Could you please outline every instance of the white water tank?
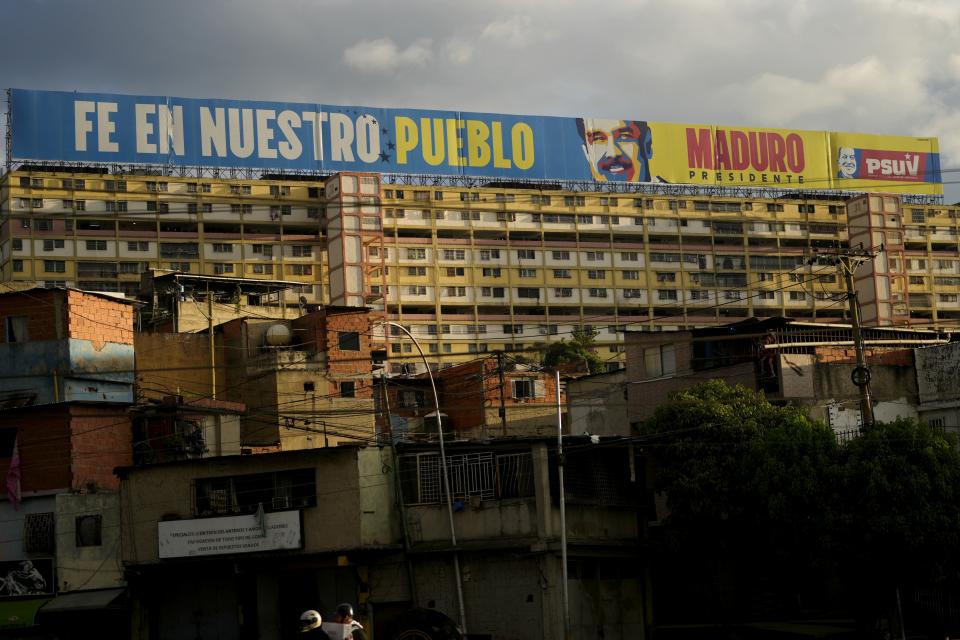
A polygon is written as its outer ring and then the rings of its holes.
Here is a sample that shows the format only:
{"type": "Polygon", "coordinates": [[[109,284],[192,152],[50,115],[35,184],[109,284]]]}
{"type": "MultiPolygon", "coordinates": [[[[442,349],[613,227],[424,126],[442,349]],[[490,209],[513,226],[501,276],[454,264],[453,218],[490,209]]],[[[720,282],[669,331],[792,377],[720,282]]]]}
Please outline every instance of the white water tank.
{"type": "Polygon", "coordinates": [[[290,329],[286,324],[278,323],[270,326],[267,330],[265,336],[265,344],[276,347],[290,345],[292,340],[292,333],[290,329]]]}

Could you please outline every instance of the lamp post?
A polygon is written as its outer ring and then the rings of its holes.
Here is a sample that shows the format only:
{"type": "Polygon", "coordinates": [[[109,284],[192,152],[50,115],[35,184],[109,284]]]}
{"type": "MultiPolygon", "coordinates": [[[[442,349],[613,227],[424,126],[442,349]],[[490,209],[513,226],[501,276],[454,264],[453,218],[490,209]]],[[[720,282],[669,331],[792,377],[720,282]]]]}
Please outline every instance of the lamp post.
{"type": "Polygon", "coordinates": [[[561,560],[564,640],[571,640],[571,630],[569,610],[568,573],[567,544],[567,535],[565,505],[564,466],[562,412],[560,385],[560,373],[559,367],[555,372],[557,423],[558,467],[558,478],[561,536],[561,560]]]}
{"type": "Polygon", "coordinates": [[[467,625],[459,558],[453,514],[453,506],[442,424],[439,399],[432,370],[418,341],[407,328],[398,323],[384,320],[384,324],[394,327],[406,334],[416,347],[420,356],[424,363],[431,386],[434,402],[440,448],[442,475],[446,499],[457,593],[461,630],[465,635],[467,632],[467,625]]]}

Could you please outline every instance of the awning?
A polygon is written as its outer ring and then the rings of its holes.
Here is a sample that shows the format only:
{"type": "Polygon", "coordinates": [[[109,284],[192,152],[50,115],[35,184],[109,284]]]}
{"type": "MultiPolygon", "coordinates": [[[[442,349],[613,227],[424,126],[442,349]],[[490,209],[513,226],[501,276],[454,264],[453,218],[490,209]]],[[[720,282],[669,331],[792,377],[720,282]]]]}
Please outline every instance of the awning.
{"type": "Polygon", "coordinates": [[[43,615],[112,608],[116,608],[115,601],[126,591],[121,588],[116,588],[69,593],[58,596],[42,607],[40,614],[43,615]]]}
{"type": "Polygon", "coordinates": [[[41,598],[21,599],[0,601],[0,629],[8,629],[28,627],[35,625],[35,617],[38,611],[42,606],[50,601],[49,597],[41,598]]]}

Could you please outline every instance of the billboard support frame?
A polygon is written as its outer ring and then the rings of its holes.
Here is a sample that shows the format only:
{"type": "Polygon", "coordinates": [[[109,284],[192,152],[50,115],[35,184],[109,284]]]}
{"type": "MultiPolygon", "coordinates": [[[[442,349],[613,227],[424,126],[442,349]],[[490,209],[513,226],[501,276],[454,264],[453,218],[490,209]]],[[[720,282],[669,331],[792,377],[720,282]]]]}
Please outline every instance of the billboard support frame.
{"type": "Polygon", "coordinates": [[[12,90],[8,87],[4,92],[4,108],[3,112],[4,126],[4,164],[5,172],[10,172],[13,163],[12,156],[12,90]]]}
{"type": "MultiPolygon", "coordinates": [[[[534,188],[590,193],[596,192],[626,195],[649,195],[679,197],[715,197],[773,199],[844,199],[864,196],[866,191],[735,186],[653,182],[609,183],[582,180],[516,179],[467,175],[396,173],[380,173],[383,185],[479,188],[515,188],[518,183],[534,188]]],[[[279,171],[266,169],[166,164],[127,164],[87,162],[8,160],[7,171],[25,168],[29,170],[94,172],[99,171],[105,174],[122,175],[160,176],[251,180],[260,179],[295,180],[314,179],[320,183],[337,172],[298,169],[279,171]]],[[[895,193],[904,203],[937,205],[944,203],[944,194],[895,193]]],[[[9,114],[7,138],[9,143],[9,114]]]]}

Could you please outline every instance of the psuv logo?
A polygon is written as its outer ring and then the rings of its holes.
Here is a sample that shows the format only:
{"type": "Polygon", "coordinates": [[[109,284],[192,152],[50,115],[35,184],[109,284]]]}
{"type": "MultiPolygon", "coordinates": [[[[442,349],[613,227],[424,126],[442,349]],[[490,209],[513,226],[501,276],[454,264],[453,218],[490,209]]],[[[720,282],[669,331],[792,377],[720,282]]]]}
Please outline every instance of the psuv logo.
{"type": "Polygon", "coordinates": [[[915,178],[920,175],[921,163],[921,155],[914,153],[896,154],[900,157],[874,157],[866,156],[865,161],[865,169],[868,177],[880,176],[887,178],[892,177],[915,178]]]}
{"type": "Polygon", "coordinates": [[[917,152],[857,149],[858,168],[856,177],[862,179],[898,182],[928,182],[934,177],[927,174],[936,168],[936,161],[931,162],[933,154],[917,152]]]}

